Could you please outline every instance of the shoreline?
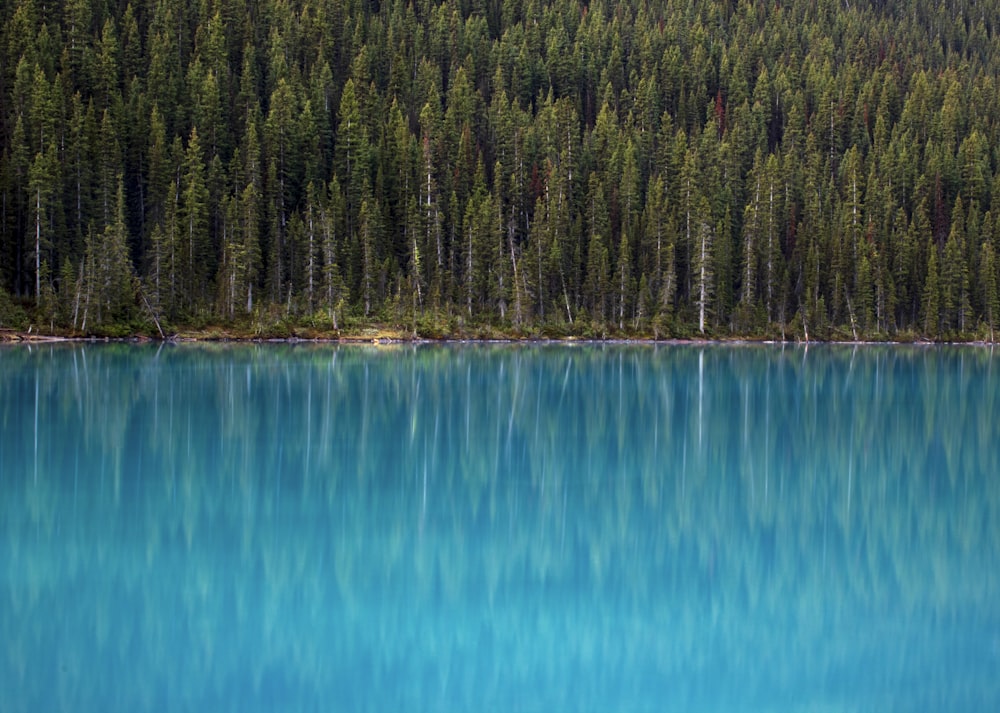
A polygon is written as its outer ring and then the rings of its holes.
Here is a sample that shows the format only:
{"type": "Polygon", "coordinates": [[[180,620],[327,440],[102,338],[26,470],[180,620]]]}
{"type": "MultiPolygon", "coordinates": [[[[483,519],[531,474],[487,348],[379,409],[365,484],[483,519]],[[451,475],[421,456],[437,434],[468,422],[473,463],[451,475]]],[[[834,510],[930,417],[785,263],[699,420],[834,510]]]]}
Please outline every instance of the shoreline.
{"type": "Polygon", "coordinates": [[[117,337],[90,335],[64,335],[0,328],[0,345],[19,345],[71,343],[194,344],[198,343],[265,344],[316,344],[369,346],[447,344],[488,344],[641,345],[785,345],[800,346],[823,345],[858,346],[961,346],[992,347],[997,343],[979,339],[961,340],[932,340],[924,338],[894,340],[890,339],[785,339],[742,337],[691,338],[617,337],[601,338],[574,336],[549,337],[508,335],[493,337],[475,337],[456,335],[437,337],[424,337],[406,334],[396,330],[372,328],[359,333],[294,335],[279,337],[253,336],[223,333],[212,330],[197,330],[185,331],[163,338],[140,334],[117,337]]]}

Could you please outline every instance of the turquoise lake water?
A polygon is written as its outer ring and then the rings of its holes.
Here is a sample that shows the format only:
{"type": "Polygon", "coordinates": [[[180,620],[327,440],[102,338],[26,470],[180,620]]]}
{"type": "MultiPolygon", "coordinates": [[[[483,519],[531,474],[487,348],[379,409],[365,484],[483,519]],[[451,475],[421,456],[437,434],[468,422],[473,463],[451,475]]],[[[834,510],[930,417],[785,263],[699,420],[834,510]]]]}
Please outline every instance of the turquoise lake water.
{"type": "Polygon", "coordinates": [[[987,348],[706,346],[411,346],[375,348],[290,345],[58,346],[0,348],[0,711],[272,711],[746,711],[984,711],[1000,709],[1000,357],[987,348]]]}

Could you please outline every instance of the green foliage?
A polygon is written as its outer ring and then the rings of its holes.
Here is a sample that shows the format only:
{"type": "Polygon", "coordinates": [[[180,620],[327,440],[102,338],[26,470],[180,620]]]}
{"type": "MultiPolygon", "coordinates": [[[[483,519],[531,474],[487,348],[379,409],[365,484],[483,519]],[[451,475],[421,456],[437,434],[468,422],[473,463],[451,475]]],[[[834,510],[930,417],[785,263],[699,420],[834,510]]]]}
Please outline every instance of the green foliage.
{"type": "Polygon", "coordinates": [[[10,296],[5,290],[0,289],[0,329],[12,329],[19,330],[28,327],[28,317],[26,312],[23,307],[15,303],[10,296]]]}
{"type": "MultiPolygon", "coordinates": [[[[391,304],[410,313],[464,314],[466,322],[523,328],[564,321],[573,333],[614,323],[619,329],[763,334],[793,321],[814,338],[819,323],[851,333],[967,336],[994,319],[981,255],[984,238],[997,248],[992,215],[1000,198],[1000,165],[996,164],[999,40],[976,23],[947,23],[923,0],[891,4],[834,4],[822,12],[805,0],[764,7],[632,0],[581,11],[567,0],[547,0],[529,9],[507,1],[487,9],[441,0],[416,9],[404,3],[332,6],[264,0],[247,22],[214,3],[161,2],[149,10],[72,0],[44,10],[23,2],[7,13],[0,43],[0,288],[51,304],[62,321],[80,323],[89,250],[117,222],[117,189],[124,190],[124,231],[115,228],[116,250],[145,281],[153,309],[183,322],[198,314],[239,321],[263,304],[299,318],[323,310],[334,326],[351,309],[371,320],[391,304]],[[937,252],[933,290],[928,291],[931,242],[937,252]]],[[[992,16],[1000,5],[959,0],[948,10],[956,17],[992,16]]]]}

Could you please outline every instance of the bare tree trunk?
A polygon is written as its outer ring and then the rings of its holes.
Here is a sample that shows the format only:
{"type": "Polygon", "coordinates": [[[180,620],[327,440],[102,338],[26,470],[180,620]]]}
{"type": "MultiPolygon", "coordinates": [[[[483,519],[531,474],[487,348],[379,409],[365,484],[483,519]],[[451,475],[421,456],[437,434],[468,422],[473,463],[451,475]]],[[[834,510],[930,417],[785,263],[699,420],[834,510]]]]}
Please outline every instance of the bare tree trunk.
{"type": "Polygon", "coordinates": [[[509,235],[510,241],[510,255],[512,263],[513,275],[513,282],[515,306],[515,324],[520,327],[523,317],[522,310],[521,287],[518,275],[516,255],[514,246],[513,235],[509,235]]]}
{"type": "Polygon", "coordinates": [[[36,282],[35,297],[37,301],[41,293],[40,291],[41,277],[40,269],[41,261],[41,201],[40,188],[36,188],[36,208],[35,231],[35,270],[36,282]]]}

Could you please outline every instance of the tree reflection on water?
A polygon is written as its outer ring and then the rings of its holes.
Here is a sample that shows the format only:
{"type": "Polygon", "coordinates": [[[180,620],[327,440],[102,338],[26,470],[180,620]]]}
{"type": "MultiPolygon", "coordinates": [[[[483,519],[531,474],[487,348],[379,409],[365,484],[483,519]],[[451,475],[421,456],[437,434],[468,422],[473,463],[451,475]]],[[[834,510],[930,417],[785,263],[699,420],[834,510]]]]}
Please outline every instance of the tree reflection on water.
{"type": "Polygon", "coordinates": [[[794,707],[837,710],[984,709],[998,702],[1000,503],[996,377],[992,351],[968,348],[701,346],[401,346],[392,348],[198,345],[159,346],[99,345],[0,349],[0,543],[2,547],[0,684],[16,694],[10,710],[204,708],[326,710],[466,709],[499,710],[752,710],[794,707]]]}

